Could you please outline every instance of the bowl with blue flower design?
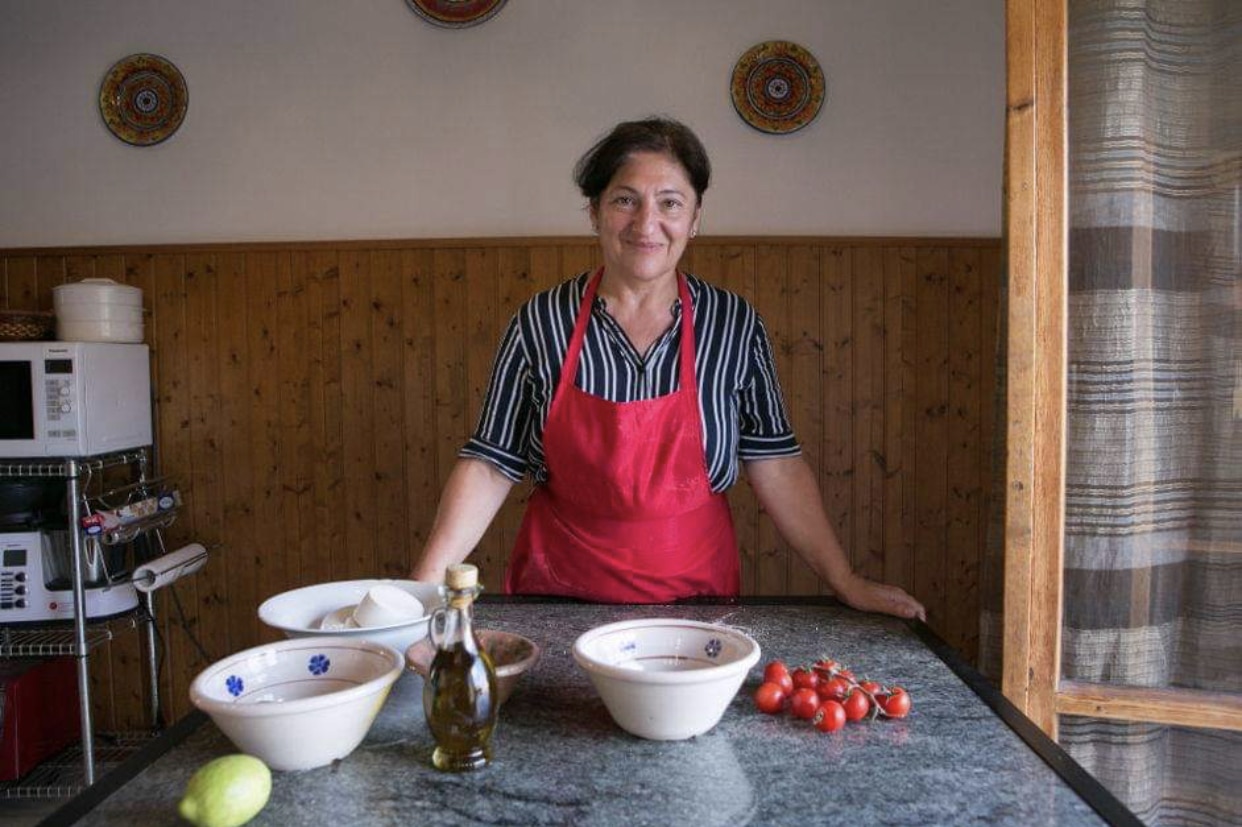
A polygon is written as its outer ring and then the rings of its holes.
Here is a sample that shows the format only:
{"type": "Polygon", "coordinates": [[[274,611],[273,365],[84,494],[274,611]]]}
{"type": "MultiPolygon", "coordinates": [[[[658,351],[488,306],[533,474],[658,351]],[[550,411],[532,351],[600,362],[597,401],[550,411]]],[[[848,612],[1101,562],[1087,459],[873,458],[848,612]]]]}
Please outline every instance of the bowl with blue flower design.
{"type": "Polygon", "coordinates": [[[190,701],[207,715],[240,751],[256,756],[274,770],[304,770],[326,765],[346,757],[362,742],[404,668],[404,656],[390,646],[359,638],[299,637],[251,648],[221,659],[198,674],[190,686],[190,701]]]}
{"type": "Polygon", "coordinates": [[[681,740],[705,733],[718,724],[760,655],[760,645],[745,632],[722,625],[675,618],[648,618],[623,621],[595,627],[576,638],[572,652],[575,661],[586,672],[612,718],[624,730],[639,737],[656,740],[681,740]]]}

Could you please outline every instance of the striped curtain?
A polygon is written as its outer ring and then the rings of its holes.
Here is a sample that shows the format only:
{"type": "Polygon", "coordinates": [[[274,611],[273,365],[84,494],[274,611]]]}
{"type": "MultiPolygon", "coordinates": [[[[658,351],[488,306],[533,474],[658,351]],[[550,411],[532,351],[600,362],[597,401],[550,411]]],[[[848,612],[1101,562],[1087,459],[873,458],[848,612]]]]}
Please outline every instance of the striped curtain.
{"type": "MultiPolygon", "coordinates": [[[[1062,673],[1068,680],[1242,693],[1242,187],[1242,0],[1069,0],[1069,295],[1066,526],[1062,673]]],[[[1242,824],[1242,733],[1062,716],[1061,745],[1148,824],[1242,824]]]]}

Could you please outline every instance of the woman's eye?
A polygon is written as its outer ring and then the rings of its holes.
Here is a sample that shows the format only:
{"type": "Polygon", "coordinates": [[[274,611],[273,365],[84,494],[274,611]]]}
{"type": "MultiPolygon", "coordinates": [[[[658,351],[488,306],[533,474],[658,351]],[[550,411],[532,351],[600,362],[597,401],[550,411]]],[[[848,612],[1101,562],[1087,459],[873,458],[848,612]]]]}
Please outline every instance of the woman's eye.
{"type": "Polygon", "coordinates": [[[682,205],[681,201],[674,199],[666,199],[661,202],[663,209],[670,211],[680,209],[682,205]]]}

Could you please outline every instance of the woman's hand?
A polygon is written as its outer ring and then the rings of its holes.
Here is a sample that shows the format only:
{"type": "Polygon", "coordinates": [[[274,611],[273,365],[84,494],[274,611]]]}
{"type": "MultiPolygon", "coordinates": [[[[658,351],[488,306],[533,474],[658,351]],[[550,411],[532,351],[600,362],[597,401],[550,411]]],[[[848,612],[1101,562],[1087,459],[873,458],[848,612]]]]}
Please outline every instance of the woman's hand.
{"type": "Polygon", "coordinates": [[[841,585],[836,588],[836,595],[840,600],[853,608],[863,611],[882,613],[904,618],[926,621],[926,610],[920,602],[899,587],[872,581],[851,573],[841,585]]]}

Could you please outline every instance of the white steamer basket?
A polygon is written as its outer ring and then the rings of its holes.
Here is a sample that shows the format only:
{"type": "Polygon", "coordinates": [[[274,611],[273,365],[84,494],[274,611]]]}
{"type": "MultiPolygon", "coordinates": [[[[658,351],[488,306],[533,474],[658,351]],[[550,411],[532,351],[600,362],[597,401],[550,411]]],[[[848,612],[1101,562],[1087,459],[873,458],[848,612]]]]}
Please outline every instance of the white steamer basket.
{"type": "Polygon", "coordinates": [[[117,283],[110,279],[86,279],[79,282],[60,285],[53,288],[55,313],[57,321],[57,339],[67,341],[140,343],[144,339],[142,297],[141,288],[117,283]]]}
{"type": "Polygon", "coordinates": [[[107,304],[126,305],[142,308],[142,292],[140,287],[122,284],[107,278],[88,278],[77,282],[58,285],[53,288],[54,306],[58,312],[62,304],[107,304]]]}
{"type": "Polygon", "coordinates": [[[57,319],[57,340],[67,342],[141,343],[144,339],[144,327],[141,321],[137,323],[124,323],[108,321],[65,321],[57,319]]]}

